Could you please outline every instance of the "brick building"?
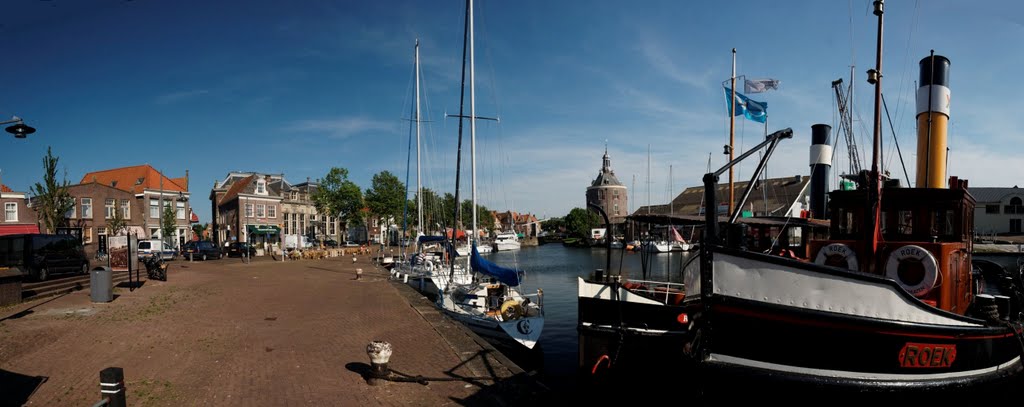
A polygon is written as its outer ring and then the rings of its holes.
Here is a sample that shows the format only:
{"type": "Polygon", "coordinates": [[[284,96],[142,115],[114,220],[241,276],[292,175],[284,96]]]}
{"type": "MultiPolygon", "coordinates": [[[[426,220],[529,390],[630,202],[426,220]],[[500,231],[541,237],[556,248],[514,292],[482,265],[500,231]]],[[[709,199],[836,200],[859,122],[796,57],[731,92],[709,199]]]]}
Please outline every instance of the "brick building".
{"type": "Polygon", "coordinates": [[[628,190],[617,178],[611,167],[610,158],[606,148],[603,158],[603,162],[602,167],[598,175],[586,191],[586,203],[593,203],[601,207],[608,216],[611,224],[622,224],[628,214],[628,190]]]}
{"type": "Polygon", "coordinates": [[[23,192],[16,192],[5,185],[0,184],[0,205],[3,209],[3,216],[0,220],[0,236],[4,235],[26,233],[39,233],[36,212],[30,208],[28,194],[23,192]]]}

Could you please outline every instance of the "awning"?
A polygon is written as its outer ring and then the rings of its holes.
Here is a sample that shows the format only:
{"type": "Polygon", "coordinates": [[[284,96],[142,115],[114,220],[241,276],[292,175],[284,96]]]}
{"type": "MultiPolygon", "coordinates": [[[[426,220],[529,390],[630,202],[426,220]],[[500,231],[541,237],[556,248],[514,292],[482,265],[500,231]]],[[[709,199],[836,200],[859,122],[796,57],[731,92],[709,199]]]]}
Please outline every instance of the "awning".
{"type": "Polygon", "coordinates": [[[247,230],[249,234],[256,235],[275,235],[280,232],[280,228],[275,225],[247,225],[247,230]]]}
{"type": "Polygon", "coordinates": [[[190,208],[190,222],[193,223],[197,223],[200,221],[199,218],[190,208]]]}
{"type": "Polygon", "coordinates": [[[0,225],[0,236],[8,235],[21,234],[36,234],[40,233],[38,225],[22,224],[17,224],[15,225],[0,225]]]}

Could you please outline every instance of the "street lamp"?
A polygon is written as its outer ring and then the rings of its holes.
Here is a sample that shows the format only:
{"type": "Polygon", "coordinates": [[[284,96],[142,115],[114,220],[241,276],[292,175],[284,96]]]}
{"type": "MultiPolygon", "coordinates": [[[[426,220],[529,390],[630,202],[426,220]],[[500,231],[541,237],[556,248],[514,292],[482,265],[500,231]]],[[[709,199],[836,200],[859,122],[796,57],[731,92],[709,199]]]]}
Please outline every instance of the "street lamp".
{"type": "Polygon", "coordinates": [[[22,139],[28,137],[26,136],[33,133],[37,130],[30,126],[24,124],[22,119],[14,115],[11,120],[0,122],[0,125],[15,123],[17,124],[6,127],[5,131],[12,134],[17,138],[21,138],[22,139]]]}

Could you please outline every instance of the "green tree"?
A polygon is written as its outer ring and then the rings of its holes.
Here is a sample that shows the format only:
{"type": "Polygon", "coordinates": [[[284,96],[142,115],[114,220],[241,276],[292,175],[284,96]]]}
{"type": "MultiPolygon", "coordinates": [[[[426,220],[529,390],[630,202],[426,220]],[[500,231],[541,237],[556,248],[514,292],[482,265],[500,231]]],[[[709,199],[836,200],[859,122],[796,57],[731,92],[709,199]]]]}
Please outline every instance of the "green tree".
{"type": "Polygon", "coordinates": [[[382,225],[388,226],[401,219],[406,201],[406,192],[405,185],[393,174],[385,170],[373,176],[371,188],[366,190],[366,204],[369,209],[371,215],[380,220],[382,225]]]}
{"type": "MultiPolygon", "coordinates": [[[[319,214],[338,217],[342,223],[340,233],[347,236],[347,229],[349,224],[356,225],[363,223],[361,211],[364,205],[364,200],[360,187],[348,179],[348,172],[347,168],[332,167],[324,178],[318,180],[318,187],[313,192],[310,197],[319,214]]],[[[335,238],[340,241],[346,240],[336,236],[335,238]]]]}
{"type": "Polygon", "coordinates": [[[564,217],[564,222],[566,230],[570,237],[586,238],[590,236],[590,229],[597,227],[601,224],[601,220],[598,214],[593,211],[581,208],[574,208],[564,217]]]}
{"type": "Polygon", "coordinates": [[[560,217],[553,217],[541,223],[542,230],[547,231],[554,233],[560,233],[565,226],[565,222],[564,218],[560,217]]]}
{"type": "Polygon", "coordinates": [[[113,217],[107,220],[107,226],[111,235],[115,236],[119,235],[122,231],[126,231],[128,227],[127,221],[123,215],[119,200],[115,199],[115,205],[113,217]]]}
{"type": "Polygon", "coordinates": [[[163,240],[166,244],[170,242],[169,238],[174,235],[176,227],[175,212],[171,205],[170,205],[165,202],[165,204],[161,219],[161,229],[163,240]]]}
{"type": "MultiPolygon", "coordinates": [[[[478,230],[483,230],[488,232],[493,231],[494,227],[495,219],[491,211],[483,205],[477,204],[477,226],[478,230]]],[[[468,228],[472,228],[472,210],[473,206],[471,200],[464,200],[461,206],[462,222],[468,228]]]]}
{"type": "Polygon", "coordinates": [[[203,236],[203,235],[208,226],[207,224],[197,224],[199,223],[192,225],[191,228],[195,236],[198,236],[201,241],[203,236]]]}
{"type": "Polygon", "coordinates": [[[69,184],[66,177],[66,170],[62,181],[57,181],[57,166],[59,158],[52,155],[51,148],[48,146],[47,155],[43,158],[44,170],[44,178],[42,183],[37,183],[30,189],[34,196],[32,200],[37,212],[38,216],[43,222],[47,230],[52,233],[56,231],[56,228],[66,226],[68,221],[66,214],[74,205],[74,199],[68,191],[69,184]]]}
{"type": "MultiPolygon", "coordinates": [[[[439,225],[443,224],[447,227],[451,227],[451,223],[445,223],[447,218],[451,218],[452,214],[446,214],[444,204],[442,198],[435,192],[428,188],[422,188],[423,202],[423,219],[424,225],[416,225],[416,229],[423,232],[425,234],[436,229],[441,229],[439,225]]],[[[408,204],[409,208],[408,216],[410,221],[414,219],[418,220],[417,214],[420,196],[416,195],[408,204]]]]}

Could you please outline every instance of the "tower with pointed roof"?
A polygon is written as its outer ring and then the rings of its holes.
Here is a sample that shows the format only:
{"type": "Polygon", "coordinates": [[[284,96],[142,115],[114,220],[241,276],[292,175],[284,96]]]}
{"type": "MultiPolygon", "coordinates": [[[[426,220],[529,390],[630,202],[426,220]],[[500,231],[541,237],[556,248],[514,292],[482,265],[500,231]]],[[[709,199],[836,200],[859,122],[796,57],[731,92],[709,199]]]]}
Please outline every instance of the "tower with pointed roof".
{"type": "Polygon", "coordinates": [[[610,158],[606,144],[604,154],[602,158],[602,167],[598,174],[586,191],[586,202],[598,204],[604,210],[612,224],[619,224],[624,222],[625,218],[628,214],[628,192],[626,187],[617,178],[611,166],[610,158]]]}

